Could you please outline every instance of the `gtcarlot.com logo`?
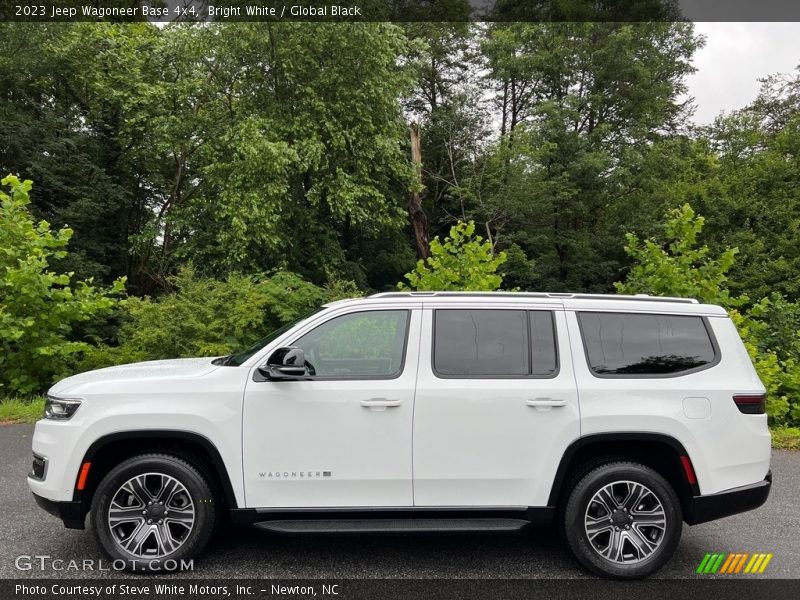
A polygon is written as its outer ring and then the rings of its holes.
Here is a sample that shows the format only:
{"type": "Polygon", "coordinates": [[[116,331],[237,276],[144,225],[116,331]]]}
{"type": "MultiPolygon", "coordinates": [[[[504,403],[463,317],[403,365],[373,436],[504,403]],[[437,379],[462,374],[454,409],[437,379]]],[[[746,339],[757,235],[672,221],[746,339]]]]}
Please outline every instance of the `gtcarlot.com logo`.
{"type": "Polygon", "coordinates": [[[707,553],[696,570],[697,574],[760,574],[764,573],[773,556],[773,553],[707,553]]]}
{"type": "Polygon", "coordinates": [[[20,555],[15,558],[15,569],[22,571],[103,571],[146,570],[167,572],[184,571],[194,571],[194,559],[182,559],[178,560],[170,559],[162,560],[158,559],[131,561],[119,559],[111,561],[90,559],[64,559],[54,558],[49,555],[20,555]]]}

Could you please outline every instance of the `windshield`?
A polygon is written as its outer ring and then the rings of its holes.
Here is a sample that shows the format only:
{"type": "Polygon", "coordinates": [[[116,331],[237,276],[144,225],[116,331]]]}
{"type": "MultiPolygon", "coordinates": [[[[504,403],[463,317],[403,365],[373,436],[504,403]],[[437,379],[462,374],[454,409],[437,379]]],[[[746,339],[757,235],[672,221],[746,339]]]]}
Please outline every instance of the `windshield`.
{"type": "Polygon", "coordinates": [[[232,354],[218,360],[217,364],[228,366],[239,366],[267,345],[296,325],[323,310],[320,308],[296,319],[271,332],[246,349],[232,354]]]}

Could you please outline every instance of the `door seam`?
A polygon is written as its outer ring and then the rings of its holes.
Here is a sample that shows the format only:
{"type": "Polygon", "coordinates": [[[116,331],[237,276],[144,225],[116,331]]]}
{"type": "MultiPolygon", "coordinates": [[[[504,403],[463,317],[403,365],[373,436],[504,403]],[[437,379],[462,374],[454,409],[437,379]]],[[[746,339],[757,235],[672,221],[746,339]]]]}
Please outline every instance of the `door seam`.
{"type": "Polygon", "coordinates": [[[412,507],[416,506],[415,489],[415,458],[414,453],[415,415],[417,391],[419,379],[420,366],[422,361],[421,356],[423,326],[425,315],[424,305],[419,308],[420,320],[418,334],[417,361],[412,398],[411,447],[411,480],[412,502],[412,507]]]}

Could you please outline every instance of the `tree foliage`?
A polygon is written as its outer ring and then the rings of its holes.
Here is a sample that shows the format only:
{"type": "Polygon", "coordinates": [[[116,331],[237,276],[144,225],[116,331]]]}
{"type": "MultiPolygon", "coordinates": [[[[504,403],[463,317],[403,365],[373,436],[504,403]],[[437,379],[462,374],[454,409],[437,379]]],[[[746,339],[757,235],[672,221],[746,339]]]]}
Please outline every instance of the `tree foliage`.
{"type": "MultiPolygon", "coordinates": [[[[108,286],[124,275],[130,300],[108,320],[101,309],[55,328],[65,343],[58,359],[41,355],[24,387],[45,386],[70,356],[89,366],[130,359],[224,351],[282,320],[275,315],[234,322],[221,309],[226,302],[272,315],[275,305],[328,296],[328,281],[353,281],[360,291],[391,289],[408,272],[407,285],[421,289],[508,289],[607,292],[628,275],[620,290],[695,296],[730,308],[770,387],[772,419],[796,419],[791,363],[798,360],[800,233],[800,71],[765,77],[758,99],[704,127],[693,126],[686,84],[694,54],[703,43],[690,22],[643,16],[676,3],[639,2],[640,22],[611,19],[500,20],[490,25],[445,20],[470,3],[450,0],[412,9],[443,17],[407,23],[174,23],[159,28],[149,23],[9,23],[0,25],[0,171],[36,181],[28,207],[34,219],[53,223],[52,244],[61,244],[61,229],[73,230],[68,246],[49,246],[42,273],[75,273],[69,282],[40,289],[78,295],[82,284],[108,286]],[[409,212],[438,255],[414,269],[416,250],[409,212]],[[409,125],[420,131],[422,165],[411,165],[409,125]],[[188,308],[200,303],[204,285],[212,308],[194,318],[188,308]],[[279,284],[295,291],[297,297],[278,298],[279,284]],[[84,347],[88,340],[104,340],[102,352],[84,347]],[[159,334],[150,321],[175,337],[159,334]],[[135,321],[148,335],[130,329],[135,321]]],[[[499,14],[527,11],[548,17],[548,2],[501,2],[499,14]]],[[[567,2],[552,11],[614,13],[609,3],[567,2]]],[[[20,259],[33,248],[13,248],[20,259]]]]}
{"type": "Polygon", "coordinates": [[[641,242],[635,234],[628,234],[625,250],[635,262],[625,281],[615,283],[616,290],[621,293],[643,293],[696,298],[702,302],[721,305],[728,308],[757,371],[768,392],[767,407],[771,422],[780,425],[796,425],[800,423],[800,356],[798,340],[800,333],[800,305],[787,302],[781,295],[775,294],[748,305],[749,297],[732,297],[728,285],[728,275],[735,263],[738,249],[726,248],[716,257],[707,245],[699,245],[698,237],[702,234],[705,219],[697,215],[688,204],[669,212],[665,223],[663,240],[647,239],[641,242]]]}
{"type": "Polygon", "coordinates": [[[705,303],[716,304],[732,308],[742,304],[742,299],[732,298],[727,288],[728,272],[734,264],[738,248],[727,248],[717,257],[713,257],[707,245],[698,246],[698,236],[703,230],[705,219],[697,215],[690,205],[686,204],[679,208],[669,211],[664,227],[665,245],[652,239],[640,240],[635,233],[627,233],[625,251],[635,262],[625,281],[615,283],[616,291],[623,294],[647,293],[654,295],[695,298],[705,303]]]}
{"type": "Polygon", "coordinates": [[[46,221],[35,222],[29,212],[31,181],[20,181],[17,177],[7,176],[1,182],[10,192],[0,191],[0,393],[30,394],[48,384],[54,375],[62,372],[72,355],[90,346],[76,335],[80,325],[112,308],[116,301],[114,296],[122,291],[124,282],[118,279],[109,290],[94,287],[91,280],[74,280],[71,273],[58,273],[50,270],[50,261],[65,257],[72,230],[65,228],[53,232],[46,221]]]}
{"type": "Polygon", "coordinates": [[[398,64],[408,42],[400,28],[390,24],[335,24],[275,23],[183,25],[80,23],[4,25],[0,34],[0,114],[9,125],[8,137],[0,144],[0,171],[22,173],[40,182],[33,209],[55,223],[75,226],[75,254],[64,259],[80,274],[96,275],[105,281],[127,274],[132,293],[157,293],[182,264],[193,262],[204,274],[223,278],[232,271],[259,272],[288,268],[322,284],[330,268],[364,285],[381,286],[393,283],[412,262],[402,248],[405,189],[412,172],[404,150],[406,131],[399,100],[412,81],[398,64]],[[360,260],[385,248],[386,238],[400,248],[385,266],[360,260]]]}
{"type": "Polygon", "coordinates": [[[450,228],[450,235],[441,242],[437,236],[430,243],[430,257],[418,261],[415,269],[405,276],[408,284],[401,282],[397,285],[400,289],[409,288],[420,291],[496,291],[502,283],[502,277],[497,273],[498,267],[506,261],[506,253],[494,254],[491,244],[480,236],[475,236],[475,223],[471,221],[467,223],[461,222],[450,228]]]}
{"type": "Polygon", "coordinates": [[[248,276],[234,273],[223,281],[199,276],[192,266],[187,266],[169,280],[170,292],[157,298],[129,298],[124,303],[116,345],[89,349],[82,358],[80,369],[86,369],[151,359],[225,355],[248,346],[271,331],[308,314],[327,302],[360,294],[351,282],[333,280],[323,287],[317,286],[292,273],[278,272],[270,276],[248,276]]]}

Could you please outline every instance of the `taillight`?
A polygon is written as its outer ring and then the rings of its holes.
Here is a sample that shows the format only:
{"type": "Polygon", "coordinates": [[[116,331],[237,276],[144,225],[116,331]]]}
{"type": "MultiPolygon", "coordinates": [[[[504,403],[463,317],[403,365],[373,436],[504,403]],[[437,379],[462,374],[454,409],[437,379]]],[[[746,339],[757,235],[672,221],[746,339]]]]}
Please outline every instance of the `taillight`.
{"type": "Polygon", "coordinates": [[[765,414],[765,408],[766,394],[737,394],[732,397],[740,412],[746,414],[765,414]]]}

